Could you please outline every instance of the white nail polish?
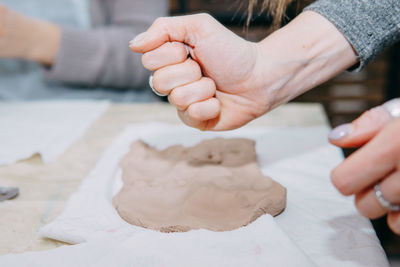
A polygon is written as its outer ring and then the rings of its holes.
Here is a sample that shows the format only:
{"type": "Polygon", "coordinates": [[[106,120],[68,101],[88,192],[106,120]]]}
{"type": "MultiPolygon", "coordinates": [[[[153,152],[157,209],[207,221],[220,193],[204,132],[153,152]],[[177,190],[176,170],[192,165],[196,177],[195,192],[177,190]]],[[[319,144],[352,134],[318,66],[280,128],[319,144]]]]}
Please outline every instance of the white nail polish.
{"type": "Polygon", "coordinates": [[[191,48],[187,45],[185,43],[185,48],[188,56],[189,54],[190,56],[190,52],[191,48]]]}
{"type": "Polygon", "coordinates": [[[130,44],[131,46],[140,44],[141,41],[145,39],[146,32],[142,33],[138,35],[130,41],[130,44]]]}
{"type": "Polygon", "coordinates": [[[157,95],[161,97],[164,97],[169,95],[160,93],[156,90],[155,89],[153,85],[153,75],[150,75],[149,80],[149,85],[153,92],[157,95]]]}
{"type": "Polygon", "coordinates": [[[345,137],[349,134],[350,134],[353,129],[353,128],[352,124],[348,123],[349,124],[344,124],[337,127],[332,130],[329,134],[329,139],[334,140],[339,140],[345,137]]]}
{"type": "Polygon", "coordinates": [[[149,85],[152,90],[155,91],[154,87],[153,86],[153,75],[150,75],[149,80],[149,85]]]}

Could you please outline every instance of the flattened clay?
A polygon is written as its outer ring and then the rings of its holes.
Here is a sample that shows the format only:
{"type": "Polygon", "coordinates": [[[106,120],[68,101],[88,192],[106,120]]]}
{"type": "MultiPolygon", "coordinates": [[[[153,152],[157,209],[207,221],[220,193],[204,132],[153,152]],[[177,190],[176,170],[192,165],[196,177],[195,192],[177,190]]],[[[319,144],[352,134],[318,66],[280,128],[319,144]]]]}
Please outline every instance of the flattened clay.
{"type": "Polygon", "coordinates": [[[274,216],[282,212],[286,204],[286,189],[276,182],[262,174],[256,160],[255,144],[252,140],[244,139],[227,139],[217,138],[204,141],[193,147],[173,146],[161,151],[155,149],[140,141],[134,142],[131,146],[131,150],[122,161],[122,178],[124,185],[120,192],[113,198],[113,203],[120,216],[126,221],[131,224],[164,232],[182,232],[202,228],[214,231],[228,231],[247,225],[263,214],[268,213],[274,216]]]}

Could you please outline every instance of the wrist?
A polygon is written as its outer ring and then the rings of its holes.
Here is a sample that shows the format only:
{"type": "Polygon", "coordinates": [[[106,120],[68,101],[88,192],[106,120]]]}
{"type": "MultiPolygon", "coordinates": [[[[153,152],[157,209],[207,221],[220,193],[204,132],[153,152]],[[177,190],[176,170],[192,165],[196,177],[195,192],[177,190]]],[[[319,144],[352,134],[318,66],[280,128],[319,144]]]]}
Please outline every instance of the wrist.
{"type": "Polygon", "coordinates": [[[338,29],[326,19],[317,13],[311,11],[307,11],[299,15],[299,16],[286,26],[275,32],[258,44],[259,54],[261,55],[257,64],[257,71],[259,76],[264,77],[257,80],[264,81],[260,86],[263,90],[267,90],[268,94],[274,96],[273,103],[269,103],[272,108],[286,102],[328,80],[357,63],[358,59],[356,54],[351,45],[338,29]]]}
{"type": "Polygon", "coordinates": [[[61,32],[60,28],[56,25],[45,21],[37,20],[32,20],[31,25],[30,41],[25,57],[29,60],[35,61],[42,64],[47,65],[52,65],[58,52],[60,45],[61,36],[61,32]]]}

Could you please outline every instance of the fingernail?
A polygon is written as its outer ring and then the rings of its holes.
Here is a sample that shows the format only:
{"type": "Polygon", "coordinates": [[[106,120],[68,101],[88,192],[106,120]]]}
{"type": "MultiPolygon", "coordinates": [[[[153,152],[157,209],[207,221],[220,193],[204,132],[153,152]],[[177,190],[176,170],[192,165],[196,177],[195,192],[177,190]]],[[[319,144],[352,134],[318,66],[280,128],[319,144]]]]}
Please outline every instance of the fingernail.
{"type": "Polygon", "coordinates": [[[130,46],[137,46],[139,45],[145,40],[146,36],[146,32],[145,32],[143,33],[142,33],[138,35],[132,40],[130,42],[130,46]]]}
{"type": "Polygon", "coordinates": [[[153,84],[153,75],[150,75],[149,80],[149,84],[150,88],[154,91],[155,90],[153,84]]]}
{"type": "Polygon", "coordinates": [[[190,55],[190,47],[189,46],[185,44],[185,48],[188,55],[190,55]]]}
{"type": "Polygon", "coordinates": [[[349,134],[353,129],[353,128],[352,124],[344,124],[335,128],[331,131],[329,135],[329,139],[334,140],[339,140],[343,138],[349,134]]]}
{"type": "Polygon", "coordinates": [[[153,76],[152,74],[149,78],[149,83],[150,87],[155,94],[161,97],[169,96],[167,95],[169,94],[164,94],[160,93],[156,90],[155,89],[153,83],[153,76]]]}

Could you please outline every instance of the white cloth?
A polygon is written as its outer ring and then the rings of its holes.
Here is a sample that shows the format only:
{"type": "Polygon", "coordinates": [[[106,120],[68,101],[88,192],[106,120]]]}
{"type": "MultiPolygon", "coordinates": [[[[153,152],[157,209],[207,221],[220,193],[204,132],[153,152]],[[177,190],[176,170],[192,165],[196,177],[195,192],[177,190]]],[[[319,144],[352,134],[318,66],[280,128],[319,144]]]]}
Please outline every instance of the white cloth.
{"type": "Polygon", "coordinates": [[[325,127],[295,128],[258,128],[246,127],[236,131],[224,133],[202,133],[186,127],[154,123],[128,127],[111,145],[76,193],[71,196],[64,210],[56,220],[41,229],[41,235],[72,243],[88,242],[75,246],[61,248],[46,252],[0,257],[0,265],[25,266],[30,262],[42,266],[53,266],[57,259],[58,266],[64,262],[70,267],[73,260],[75,266],[138,266],[313,266],[314,262],[318,266],[388,266],[388,262],[372,227],[367,219],[361,217],[354,208],[352,198],[346,198],[337,193],[330,182],[329,173],[343,158],[339,150],[327,144],[326,137],[329,129],[325,127]],[[268,215],[263,216],[248,226],[231,232],[217,233],[204,230],[191,231],[187,233],[167,234],[152,231],[129,225],[120,218],[112,205],[111,200],[118,182],[120,160],[128,150],[130,142],[140,139],[159,148],[163,148],[175,144],[192,145],[206,138],[210,138],[215,136],[251,138],[255,140],[259,163],[264,174],[269,175],[288,189],[287,207],[284,213],[273,219],[268,215]]]}
{"type": "Polygon", "coordinates": [[[0,266],[33,266],[50,267],[54,266],[63,267],[77,266],[92,267],[129,267],[133,266],[148,267],[162,266],[181,267],[202,267],[207,266],[214,267],[241,267],[248,266],[257,267],[274,266],[289,267],[293,266],[300,267],[311,267],[316,266],[304,254],[277,226],[272,217],[268,215],[261,218],[247,227],[230,232],[214,232],[203,230],[192,231],[185,233],[177,233],[165,234],[150,230],[138,231],[133,230],[124,234],[111,236],[70,247],[63,247],[49,251],[37,253],[28,253],[21,255],[11,255],[0,257],[0,266]]]}
{"type": "Polygon", "coordinates": [[[12,164],[20,160],[26,159],[37,153],[40,154],[44,163],[53,162],[84,134],[94,121],[102,115],[109,106],[109,102],[77,101],[73,102],[63,101],[52,101],[50,102],[40,102],[0,103],[0,165],[12,164]]]}

